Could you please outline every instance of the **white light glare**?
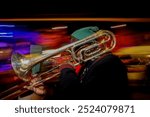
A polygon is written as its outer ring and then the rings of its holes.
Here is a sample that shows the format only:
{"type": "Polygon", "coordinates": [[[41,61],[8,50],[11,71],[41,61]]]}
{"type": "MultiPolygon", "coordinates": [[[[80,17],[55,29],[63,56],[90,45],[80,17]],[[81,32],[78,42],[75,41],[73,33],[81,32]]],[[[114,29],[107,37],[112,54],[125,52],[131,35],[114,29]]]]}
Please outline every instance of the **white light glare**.
{"type": "Polygon", "coordinates": [[[57,27],[52,27],[52,29],[65,29],[69,27],[67,26],[61,26],[57,27]]]}
{"type": "Polygon", "coordinates": [[[127,24],[123,24],[119,25],[112,26],[109,28],[118,28],[127,26],[127,24]]]}

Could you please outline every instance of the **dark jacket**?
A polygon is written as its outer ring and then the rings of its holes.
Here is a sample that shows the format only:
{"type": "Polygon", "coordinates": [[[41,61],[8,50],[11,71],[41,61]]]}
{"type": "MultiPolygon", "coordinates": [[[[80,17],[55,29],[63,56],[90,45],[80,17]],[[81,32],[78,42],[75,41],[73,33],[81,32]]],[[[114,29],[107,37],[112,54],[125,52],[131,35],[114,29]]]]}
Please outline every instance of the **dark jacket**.
{"type": "Polygon", "coordinates": [[[59,99],[98,99],[96,100],[102,99],[106,100],[107,99],[129,99],[127,71],[126,67],[125,66],[118,57],[112,54],[107,54],[92,62],[93,61],[88,61],[81,69],[78,75],[76,74],[74,69],[67,67],[62,69],[61,71],[59,88],[58,88],[56,96],[59,99]]]}

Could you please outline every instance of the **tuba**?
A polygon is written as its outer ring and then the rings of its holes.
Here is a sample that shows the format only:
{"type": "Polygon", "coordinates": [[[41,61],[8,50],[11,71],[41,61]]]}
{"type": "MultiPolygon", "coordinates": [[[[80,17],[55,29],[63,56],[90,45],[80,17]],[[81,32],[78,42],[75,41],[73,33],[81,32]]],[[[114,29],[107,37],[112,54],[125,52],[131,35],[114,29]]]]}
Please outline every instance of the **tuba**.
{"type": "MultiPolygon", "coordinates": [[[[111,31],[107,30],[99,30],[93,34],[82,39],[71,43],[61,47],[53,50],[43,51],[42,54],[36,57],[30,58],[25,57],[25,56],[18,53],[13,53],[11,57],[11,63],[14,71],[21,80],[24,81],[23,84],[18,85],[11,88],[1,93],[0,94],[0,98],[3,99],[14,99],[18,96],[28,91],[28,90],[22,87],[27,86],[29,86],[31,80],[35,78],[35,75],[31,74],[31,71],[34,66],[45,61],[49,60],[51,65],[53,65],[47,71],[43,71],[36,74],[36,78],[37,78],[41,79],[39,80],[31,86],[35,86],[39,84],[39,83],[43,83],[57,77],[59,77],[59,70],[58,70],[61,65],[62,62],[58,64],[56,61],[55,57],[60,54],[63,53],[64,53],[70,58],[65,61],[66,62],[68,62],[75,66],[86,62],[89,60],[94,60],[104,54],[110,51],[114,48],[116,44],[116,40],[115,36],[111,31]],[[13,93],[10,93],[12,89],[13,93]],[[6,93],[9,92],[9,94],[6,93]],[[15,89],[16,91],[13,90],[15,89]]],[[[65,56],[60,56],[63,57],[65,56]]]]}

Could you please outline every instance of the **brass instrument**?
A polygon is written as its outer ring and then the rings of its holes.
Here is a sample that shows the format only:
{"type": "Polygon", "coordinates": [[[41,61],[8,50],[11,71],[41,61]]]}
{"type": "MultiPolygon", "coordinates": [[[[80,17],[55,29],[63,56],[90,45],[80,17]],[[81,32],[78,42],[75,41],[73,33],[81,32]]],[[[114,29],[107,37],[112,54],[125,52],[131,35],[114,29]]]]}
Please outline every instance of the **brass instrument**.
{"type": "MultiPolygon", "coordinates": [[[[70,62],[75,66],[79,64],[83,63],[89,60],[93,60],[110,51],[114,48],[116,44],[116,40],[115,36],[111,31],[105,30],[100,30],[95,33],[87,37],[69,44],[54,50],[50,50],[44,53],[37,57],[33,58],[30,59],[18,53],[14,53],[11,58],[11,60],[12,66],[15,72],[19,77],[21,80],[25,81],[23,84],[12,87],[14,88],[8,89],[8,90],[1,93],[0,96],[1,99],[13,99],[23,93],[27,91],[27,89],[23,89],[23,91],[21,90],[21,86],[22,88],[30,83],[31,79],[35,77],[34,76],[30,77],[31,75],[31,70],[36,64],[41,63],[48,59],[50,59],[50,60],[59,54],[63,52],[67,52],[70,57],[71,55],[71,59],[68,61],[70,62]],[[7,91],[11,92],[12,89],[20,89],[8,95],[4,97],[2,97],[7,91]]],[[[44,82],[56,77],[58,77],[60,73],[59,74],[58,69],[61,64],[57,64],[47,71],[38,74],[35,76],[42,79],[38,81],[34,84],[32,86],[38,85],[40,83],[44,83],[44,82]],[[42,76],[46,74],[51,74],[50,76],[46,77],[43,78],[42,76]]]]}

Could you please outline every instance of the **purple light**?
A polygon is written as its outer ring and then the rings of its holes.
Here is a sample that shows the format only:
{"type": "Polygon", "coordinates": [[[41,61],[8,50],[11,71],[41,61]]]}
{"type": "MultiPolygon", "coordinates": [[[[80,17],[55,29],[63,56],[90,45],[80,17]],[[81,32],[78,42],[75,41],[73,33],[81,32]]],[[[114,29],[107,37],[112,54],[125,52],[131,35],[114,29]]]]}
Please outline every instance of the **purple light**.
{"type": "Polygon", "coordinates": [[[12,69],[12,68],[11,64],[6,64],[4,65],[0,65],[0,72],[4,72],[12,69]]]}
{"type": "Polygon", "coordinates": [[[13,37],[13,32],[0,32],[0,37],[13,37]]]}
{"type": "Polygon", "coordinates": [[[26,48],[24,49],[19,49],[14,51],[22,54],[29,54],[30,52],[30,50],[26,48]]]}
{"type": "Polygon", "coordinates": [[[0,25],[0,27],[15,27],[15,25],[0,25]]]}
{"type": "Polygon", "coordinates": [[[0,25],[0,48],[2,48],[2,51],[0,51],[0,56],[1,54],[2,60],[0,57],[0,72],[6,72],[13,69],[12,68],[12,67],[10,63],[10,54],[12,53],[6,53],[7,49],[11,49],[12,50],[11,52],[15,51],[21,54],[26,55],[24,54],[29,54],[30,52],[30,45],[33,44],[37,43],[37,41],[39,34],[38,32],[31,31],[27,29],[24,29],[24,27],[19,28],[14,25],[7,25],[3,24],[5,25],[0,25]],[[5,56],[2,55],[4,54],[5,56]]]}
{"type": "Polygon", "coordinates": [[[10,46],[9,45],[9,44],[4,42],[0,42],[0,47],[2,48],[10,46]]]}

